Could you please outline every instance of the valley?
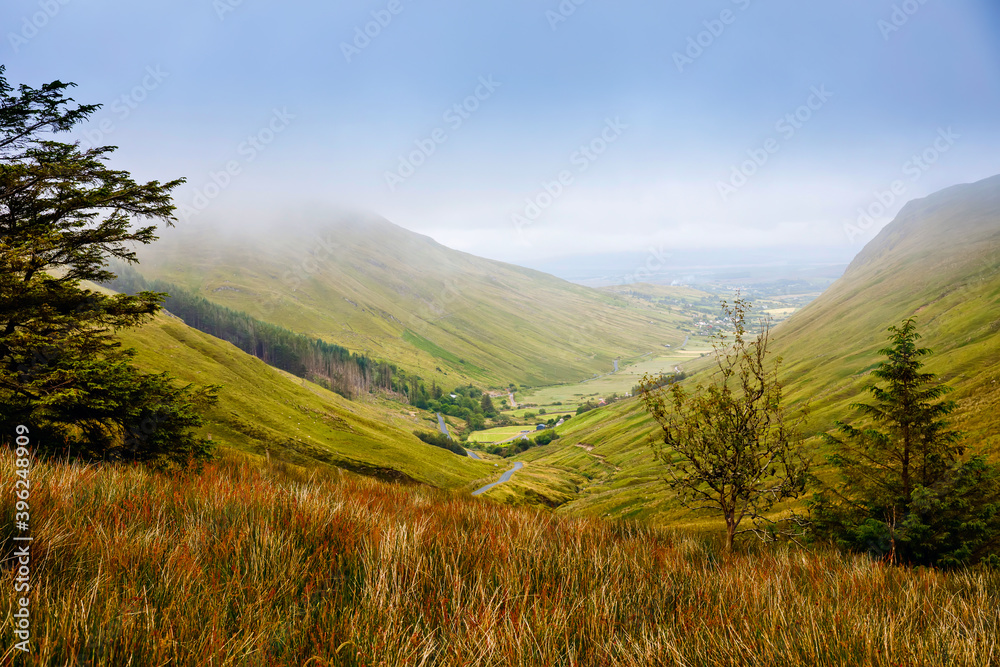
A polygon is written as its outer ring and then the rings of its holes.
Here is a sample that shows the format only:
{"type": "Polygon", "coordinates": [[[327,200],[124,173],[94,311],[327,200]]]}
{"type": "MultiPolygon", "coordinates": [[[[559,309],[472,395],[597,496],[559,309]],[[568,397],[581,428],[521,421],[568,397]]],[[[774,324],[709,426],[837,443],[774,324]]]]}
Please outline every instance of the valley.
{"type": "MultiPolygon", "coordinates": [[[[422,322],[426,335],[454,336],[459,320],[467,331],[461,357],[403,325],[394,346],[414,351],[386,356],[419,374],[420,382],[442,387],[480,387],[471,395],[492,394],[498,410],[473,429],[459,406],[446,416],[436,407],[415,408],[390,397],[349,402],[336,397],[344,408],[379,422],[380,439],[416,442],[403,434],[413,430],[441,431],[469,446],[485,461],[482,470],[444,450],[433,455],[446,462],[423,471],[424,462],[381,447],[366,452],[364,465],[396,469],[403,477],[459,488],[477,474],[488,476],[498,459],[483,450],[498,445],[506,452],[499,465],[529,461],[532,469],[484,495],[501,501],[556,506],[557,511],[698,525],[700,520],[679,511],[663,488],[648,445],[656,430],[633,393],[645,373],[696,375],[710,367],[711,335],[717,331],[718,300],[735,295],[737,287],[716,284],[693,287],[640,284],[590,289],[527,273],[519,278],[588,302],[600,316],[575,325],[582,330],[572,338],[556,340],[506,311],[515,320],[489,330],[511,332],[498,338],[486,334],[488,345],[520,346],[516,372],[501,375],[505,363],[472,337],[490,318],[465,319],[457,309],[449,324],[422,322]],[[505,450],[543,433],[536,425],[545,423],[558,439],[513,455],[505,450]],[[532,348],[545,344],[547,364],[532,363],[532,348]],[[576,369],[577,381],[556,381],[576,369]],[[612,341],[631,340],[631,349],[618,347],[612,341]],[[594,346],[586,359],[578,355],[585,346],[594,346]],[[638,322],[647,327],[632,339],[638,322]]],[[[819,296],[809,293],[779,294],[775,287],[757,288],[758,312],[771,320],[791,404],[811,408],[806,430],[811,434],[828,430],[835,419],[849,416],[885,327],[912,312],[926,319],[928,343],[938,352],[931,365],[954,385],[960,408],[955,420],[986,450],[997,450],[995,416],[980,406],[997,400],[996,372],[961,373],[1000,351],[989,327],[997,312],[973,307],[996,298],[998,257],[994,246],[997,179],[938,194],[928,202],[915,202],[854,261],[845,275],[819,296]],[[923,277],[927,264],[910,260],[932,246],[942,255],[951,288],[941,292],[923,277]],[[935,238],[939,223],[961,215],[968,233],[935,238]],[[834,356],[822,351],[842,349],[846,343],[853,352],[834,356]],[[871,313],[869,317],[843,317],[846,311],[871,313]],[[927,283],[926,292],[912,292],[912,286],[927,283]],[[897,298],[909,284],[909,301],[897,298]],[[884,275],[899,286],[887,286],[884,275]]],[[[281,435],[292,461],[307,461],[309,446],[323,441],[342,457],[345,468],[357,453],[347,437],[303,431],[297,418],[291,433],[281,435]]],[[[273,422],[261,427],[256,439],[221,419],[212,426],[221,441],[261,455],[265,435],[279,432],[273,422]]],[[[374,228],[479,273],[486,266],[378,222],[374,228]]],[[[215,284],[194,274],[198,253],[166,274],[196,287],[215,284]]],[[[475,287],[450,298],[477,313],[490,311],[475,287]]],[[[378,308],[352,288],[351,296],[332,301],[369,314],[378,308]]],[[[212,299],[245,304],[243,288],[210,289],[212,299]]],[[[306,318],[280,319],[279,309],[262,313],[309,333],[306,318]]],[[[242,269],[223,282],[263,286],[242,269]]],[[[328,314],[317,303],[310,318],[342,317],[341,305],[328,314]]],[[[360,230],[349,226],[355,246],[367,247],[360,230]]],[[[494,263],[488,269],[509,276],[519,270],[494,263]]],[[[369,352],[388,348],[390,332],[386,332],[369,352]]],[[[311,452],[311,459],[338,463],[336,456],[311,452]]],[[[367,295],[381,294],[369,274],[367,295]]],[[[568,325],[568,313],[552,315],[568,325]]],[[[471,284],[456,272],[456,284],[471,284]]],[[[361,318],[358,325],[373,326],[373,320],[361,318]]],[[[330,290],[335,282],[309,289],[330,290]]],[[[298,302],[309,297],[305,294],[289,297],[298,302]]]]}
{"type": "Polygon", "coordinates": [[[1000,139],[1000,12],[995,1],[873,3],[589,3],[582,0],[501,3],[161,2],[17,0],[0,4],[10,47],[0,68],[0,667],[973,667],[1000,665],[1000,139]]]}
{"type": "Polygon", "coordinates": [[[331,466],[389,481],[427,484],[444,488],[464,487],[492,474],[491,466],[426,445],[412,435],[414,429],[431,430],[407,406],[383,400],[350,401],[315,384],[279,371],[219,340],[187,327],[175,318],[164,315],[141,328],[123,335],[124,342],[138,350],[140,367],[156,370],[168,367],[181,382],[222,384],[219,404],[207,410],[203,434],[225,450],[250,455],[259,460],[271,458],[302,467],[331,466]]]}
{"type": "Polygon", "coordinates": [[[710,353],[712,349],[708,338],[701,336],[689,339],[687,344],[681,344],[673,352],[665,354],[650,353],[631,362],[623,362],[620,370],[573,384],[553,385],[527,390],[518,394],[519,409],[504,413],[524,417],[525,413],[538,414],[538,410],[542,409],[554,414],[567,411],[572,412],[587,402],[597,402],[612,395],[629,396],[645,375],[672,374],[689,370],[693,362],[710,353]]]}
{"type": "MultiPolygon", "coordinates": [[[[888,326],[914,314],[923,327],[923,344],[935,351],[927,366],[950,384],[957,409],[952,420],[971,450],[1000,460],[1000,326],[995,325],[1000,313],[1000,177],[947,190],[922,201],[911,202],[894,222],[866,247],[841,279],[797,313],[774,327],[774,356],[783,358],[782,374],[791,406],[810,408],[802,428],[819,462],[826,453],[817,435],[830,430],[838,419],[850,420],[855,414],[849,405],[861,396],[888,326]]],[[[556,512],[642,520],[695,527],[705,520],[680,509],[663,486],[661,470],[648,446],[658,429],[635,397],[575,417],[556,429],[561,438],[545,446],[532,448],[513,457],[552,470],[552,498],[560,501],[556,512]],[[569,497],[556,479],[562,474],[583,480],[569,497]]],[[[569,396],[552,388],[551,393],[553,403],[569,396]]],[[[506,493],[516,498],[519,484],[514,479],[506,493]]],[[[539,494],[538,487],[521,491],[524,495],[539,494]]],[[[820,465],[819,476],[828,475],[828,469],[820,465]]]]}

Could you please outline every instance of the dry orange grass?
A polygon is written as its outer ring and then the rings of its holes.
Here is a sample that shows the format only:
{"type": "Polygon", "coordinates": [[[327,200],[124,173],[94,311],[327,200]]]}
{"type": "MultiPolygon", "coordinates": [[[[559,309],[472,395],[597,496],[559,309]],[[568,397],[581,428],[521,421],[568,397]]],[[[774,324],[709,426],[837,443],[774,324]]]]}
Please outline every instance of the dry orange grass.
{"type": "MultiPolygon", "coordinates": [[[[640,526],[554,516],[420,488],[402,488],[334,473],[307,478],[302,473],[229,461],[210,465],[201,475],[169,476],[133,469],[37,464],[32,471],[32,654],[15,665],[629,665],[1000,665],[1000,574],[983,571],[948,573],[887,567],[861,558],[782,547],[723,558],[702,541],[640,526]]],[[[0,455],[0,535],[5,559],[13,551],[13,458],[0,455]]],[[[13,574],[8,559],[0,568],[3,605],[0,665],[14,657],[12,628],[13,574]]]]}

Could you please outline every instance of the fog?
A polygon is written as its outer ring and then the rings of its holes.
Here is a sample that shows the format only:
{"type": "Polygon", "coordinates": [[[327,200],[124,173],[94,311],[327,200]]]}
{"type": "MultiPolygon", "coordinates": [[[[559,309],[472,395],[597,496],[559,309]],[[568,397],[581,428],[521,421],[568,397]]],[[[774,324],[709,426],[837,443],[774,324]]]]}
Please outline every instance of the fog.
{"type": "Polygon", "coordinates": [[[1000,135],[996,122],[1000,96],[1000,13],[989,0],[812,3],[745,0],[686,3],[517,0],[483,7],[482,3],[382,1],[336,5],[309,0],[276,5],[228,0],[139,4],[110,0],[96,3],[5,2],[0,11],[9,81],[37,86],[55,79],[77,82],[76,100],[106,104],[76,136],[84,144],[121,146],[112,162],[144,179],[188,178],[176,195],[181,225],[210,225],[238,233],[245,225],[325,218],[332,211],[368,211],[455,248],[495,259],[534,265],[619,253],[633,258],[661,248],[674,252],[748,248],[845,263],[910,199],[995,174],[1000,135]]]}

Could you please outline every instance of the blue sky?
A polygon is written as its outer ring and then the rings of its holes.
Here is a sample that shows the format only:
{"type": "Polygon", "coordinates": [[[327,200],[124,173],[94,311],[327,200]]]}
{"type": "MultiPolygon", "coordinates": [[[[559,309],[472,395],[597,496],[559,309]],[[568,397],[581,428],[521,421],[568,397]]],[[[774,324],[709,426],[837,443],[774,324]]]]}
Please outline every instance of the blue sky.
{"type": "Polygon", "coordinates": [[[381,0],[348,3],[248,0],[42,0],[7,0],[0,9],[2,59],[10,82],[36,85],[55,79],[75,81],[77,100],[106,105],[78,135],[81,141],[119,145],[114,164],[145,178],[189,178],[177,197],[184,224],[231,226],[303,216],[321,218],[343,208],[371,210],[453,247],[493,258],[525,262],[560,255],[719,247],[839,249],[849,259],[908,199],[1000,173],[1000,9],[994,0],[847,0],[827,4],[794,0],[716,0],[684,3],[592,0],[508,0],[493,3],[381,0]]]}

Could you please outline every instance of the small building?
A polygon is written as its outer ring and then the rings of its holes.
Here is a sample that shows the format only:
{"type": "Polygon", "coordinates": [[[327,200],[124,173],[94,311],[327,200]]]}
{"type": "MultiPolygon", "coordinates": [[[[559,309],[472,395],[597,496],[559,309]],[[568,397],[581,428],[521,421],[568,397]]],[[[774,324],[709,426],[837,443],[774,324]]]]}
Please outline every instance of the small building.
{"type": "Polygon", "coordinates": [[[545,424],[538,424],[536,427],[536,431],[538,431],[543,430],[547,428],[547,425],[545,424]]]}

